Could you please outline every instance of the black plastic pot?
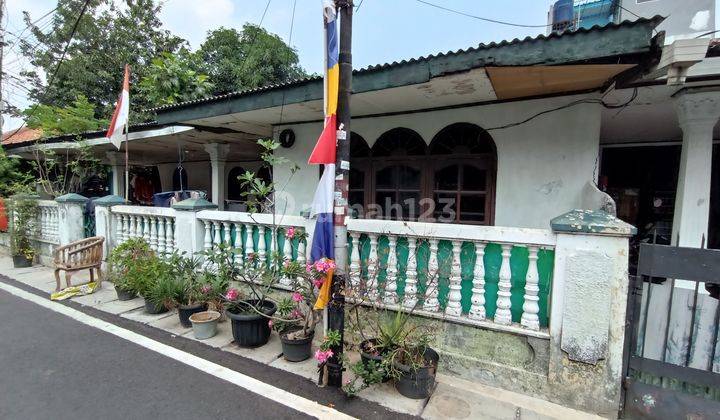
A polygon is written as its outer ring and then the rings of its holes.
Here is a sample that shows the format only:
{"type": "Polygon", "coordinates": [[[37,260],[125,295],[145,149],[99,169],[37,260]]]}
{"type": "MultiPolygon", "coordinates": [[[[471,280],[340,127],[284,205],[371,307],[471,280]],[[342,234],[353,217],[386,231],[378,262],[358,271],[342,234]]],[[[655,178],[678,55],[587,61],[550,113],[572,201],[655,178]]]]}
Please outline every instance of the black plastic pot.
{"type": "Polygon", "coordinates": [[[408,366],[398,363],[393,366],[402,373],[395,381],[395,387],[403,396],[414,399],[424,399],[429,397],[432,393],[435,387],[435,379],[439,357],[438,353],[431,348],[427,347],[424,354],[425,366],[415,370],[408,366]]]}
{"type": "Polygon", "coordinates": [[[12,255],[13,263],[14,268],[22,268],[31,267],[33,262],[33,261],[25,257],[25,255],[12,255]]]}
{"type": "MultiPolygon", "coordinates": [[[[367,367],[370,361],[375,361],[379,365],[381,364],[384,358],[382,354],[377,355],[366,352],[370,346],[377,344],[379,340],[372,338],[364,341],[360,343],[360,350],[361,360],[364,366],[367,367]]],[[[386,372],[382,380],[383,383],[387,382],[391,379],[390,375],[386,372]]]]}
{"type": "Polygon", "coordinates": [[[161,304],[162,305],[156,305],[153,303],[146,299],[145,300],[145,309],[148,314],[161,314],[163,313],[168,312],[168,308],[161,304]]]}
{"type": "Polygon", "coordinates": [[[126,301],[134,299],[137,295],[134,291],[128,291],[121,289],[116,286],[115,287],[115,288],[118,298],[119,301],[126,301]]]}
{"type": "MultiPolygon", "coordinates": [[[[268,318],[248,309],[248,312],[236,313],[226,311],[227,315],[231,322],[233,338],[236,344],[241,347],[258,347],[267,343],[270,336],[271,330],[268,324],[269,318],[268,318]]],[[[273,302],[267,301],[263,301],[262,312],[270,317],[277,311],[277,307],[273,302]]],[[[248,300],[248,304],[257,305],[257,300],[248,300]]]]}
{"type": "Polygon", "coordinates": [[[207,303],[199,303],[191,305],[178,305],[178,314],[181,325],[186,328],[191,328],[192,324],[189,318],[193,314],[207,310],[207,303]]]}
{"type": "Polygon", "coordinates": [[[294,362],[298,362],[306,360],[311,357],[312,342],[314,335],[313,331],[310,336],[306,338],[297,340],[291,340],[286,337],[286,333],[280,336],[282,344],[283,356],[287,361],[294,362]]]}

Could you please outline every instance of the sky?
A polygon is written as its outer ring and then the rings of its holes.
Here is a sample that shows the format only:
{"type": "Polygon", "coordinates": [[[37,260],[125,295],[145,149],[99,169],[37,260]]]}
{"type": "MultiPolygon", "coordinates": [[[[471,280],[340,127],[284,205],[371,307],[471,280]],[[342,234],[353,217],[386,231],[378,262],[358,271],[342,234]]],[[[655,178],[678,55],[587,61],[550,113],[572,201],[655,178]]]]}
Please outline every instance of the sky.
{"type": "MultiPolygon", "coordinates": [[[[357,8],[353,20],[353,68],[358,68],[475,46],[479,44],[537,35],[545,32],[545,28],[523,28],[490,23],[440,10],[413,0],[361,0],[354,0],[357,8]]],[[[208,31],[222,26],[240,29],[246,21],[258,25],[268,0],[164,0],[161,19],[165,28],[188,41],[193,49],[198,48],[208,31]]],[[[272,0],[261,26],[290,43],[298,51],[301,66],[310,73],[323,73],[323,51],[321,0],[272,0]],[[294,1],[296,6],[292,40],[289,39],[294,1]]],[[[546,25],[550,0],[428,0],[433,3],[473,15],[528,25],[546,25]]],[[[32,19],[36,19],[55,8],[57,0],[6,0],[7,8],[2,24],[12,34],[21,34],[25,26],[22,19],[22,11],[29,11],[32,19]]],[[[5,49],[2,70],[12,76],[29,67],[26,60],[19,58],[11,46],[5,49]]],[[[3,95],[11,104],[24,108],[29,104],[21,88],[4,82],[2,89],[3,95]]],[[[18,127],[23,121],[5,116],[3,131],[18,127]]],[[[14,40],[10,35],[5,41],[14,40]]]]}

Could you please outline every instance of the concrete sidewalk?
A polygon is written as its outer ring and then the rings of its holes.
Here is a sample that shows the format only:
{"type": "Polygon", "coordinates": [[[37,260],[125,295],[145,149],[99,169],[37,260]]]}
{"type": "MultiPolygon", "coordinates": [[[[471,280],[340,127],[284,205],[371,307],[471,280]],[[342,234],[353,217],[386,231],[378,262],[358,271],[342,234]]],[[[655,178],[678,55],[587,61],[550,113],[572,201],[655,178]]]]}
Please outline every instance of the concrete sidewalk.
{"type": "MultiPolygon", "coordinates": [[[[412,400],[400,395],[391,383],[370,387],[360,393],[360,398],[375,402],[394,411],[419,416],[426,419],[563,419],[600,418],[595,416],[539,399],[438,374],[438,385],[432,396],[425,400],[412,400]]],[[[87,306],[193,340],[192,330],[181,327],[175,311],[151,316],[144,311],[143,299],[139,298],[124,302],[118,301],[111,283],[104,283],[101,289],[90,295],[73,298],[74,302],[87,306]]],[[[216,337],[200,342],[221,351],[231,353],[301,376],[312,382],[317,381],[317,366],[314,359],[296,363],[287,362],[282,357],[281,344],[277,334],[273,334],[267,345],[253,349],[241,348],[234,345],[229,322],[221,322],[216,337]]],[[[52,269],[42,266],[18,269],[13,268],[11,257],[0,256],[0,273],[36,289],[49,294],[56,288],[52,269]]],[[[88,281],[79,274],[74,277],[74,282],[88,281]]],[[[349,354],[350,359],[355,360],[360,356],[349,354]]],[[[322,334],[316,334],[317,340],[321,339],[322,334]]]]}

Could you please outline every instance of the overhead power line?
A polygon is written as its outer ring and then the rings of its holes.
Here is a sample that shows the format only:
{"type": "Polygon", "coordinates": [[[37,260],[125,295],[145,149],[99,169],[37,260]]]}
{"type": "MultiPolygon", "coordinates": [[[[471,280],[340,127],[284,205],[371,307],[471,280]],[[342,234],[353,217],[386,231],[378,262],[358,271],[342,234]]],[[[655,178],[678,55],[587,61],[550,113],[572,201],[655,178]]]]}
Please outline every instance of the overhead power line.
{"type": "Polygon", "coordinates": [[[512,22],[488,18],[474,15],[461,11],[453,9],[423,0],[416,0],[417,2],[442,10],[479,20],[492,23],[516,27],[529,28],[545,28],[553,25],[550,24],[536,25],[519,24],[512,22]]]}
{"type": "Polygon", "coordinates": [[[11,35],[18,39],[21,39],[22,35],[29,29],[33,26],[58,10],[59,6],[56,6],[56,7],[35,20],[29,23],[18,35],[12,34],[11,35]]]}
{"type": "MultiPolygon", "coordinates": [[[[72,30],[61,55],[47,83],[45,94],[52,85],[58,73],[60,67],[65,58],[68,49],[73,39],[82,18],[91,0],[86,0],[83,5],[73,26],[72,30]]],[[[23,122],[24,123],[5,139],[8,140],[17,134],[21,129],[25,127],[27,120],[33,117],[35,108],[33,110],[23,122]]]]}

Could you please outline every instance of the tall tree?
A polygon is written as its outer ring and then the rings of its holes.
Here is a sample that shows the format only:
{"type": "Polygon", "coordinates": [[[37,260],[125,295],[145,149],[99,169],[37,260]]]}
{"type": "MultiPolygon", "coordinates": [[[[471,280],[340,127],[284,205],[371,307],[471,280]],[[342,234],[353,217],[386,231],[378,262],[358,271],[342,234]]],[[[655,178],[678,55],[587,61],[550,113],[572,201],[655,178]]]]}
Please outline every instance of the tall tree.
{"type": "Polygon", "coordinates": [[[203,98],[212,95],[213,84],[209,80],[207,75],[202,73],[198,70],[201,66],[196,56],[184,49],[175,54],[167,53],[154,59],[139,84],[139,91],[149,101],[157,106],[174,104],[180,102],[203,98]]]}
{"type": "Polygon", "coordinates": [[[306,72],[300,67],[297,52],[283,41],[279,36],[269,33],[262,28],[251,24],[244,24],[242,32],[222,27],[208,32],[206,40],[197,52],[205,63],[205,70],[210,77],[210,81],[215,85],[215,95],[239,90],[254,88],[269,84],[278,83],[306,76],[306,72]]]}
{"type": "MultiPolygon", "coordinates": [[[[81,95],[94,105],[96,118],[105,118],[110,115],[122,81],[124,64],[129,63],[132,69],[131,84],[137,83],[142,77],[152,59],[166,52],[176,52],[187,42],[164,29],[158,17],[162,3],[151,0],[125,0],[119,7],[113,0],[91,0],[86,12],[82,18],[68,50],[65,60],[59,68],[53,86],[45,86],[44,80],[55,71],[55,67],[85,0],[58,0],[58,7],[49,30],[33,25],[31,16],[25,13],[25,23],[30,27],[35,40],[26,40],[21,45],[21,51],[38,70],[26,72],[22,75],[30,82],[30,99],[40,104],[56,106],[70,106],[81,95]]],[[[153,104],[140,94],[133,97],[133,110],[147,108],[153,104]]]]}

